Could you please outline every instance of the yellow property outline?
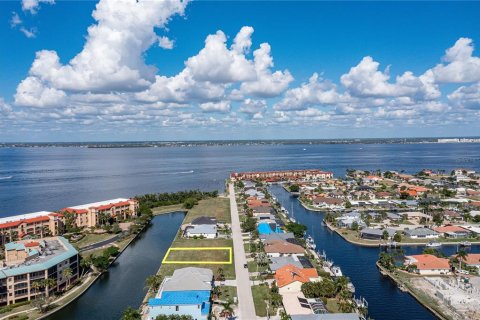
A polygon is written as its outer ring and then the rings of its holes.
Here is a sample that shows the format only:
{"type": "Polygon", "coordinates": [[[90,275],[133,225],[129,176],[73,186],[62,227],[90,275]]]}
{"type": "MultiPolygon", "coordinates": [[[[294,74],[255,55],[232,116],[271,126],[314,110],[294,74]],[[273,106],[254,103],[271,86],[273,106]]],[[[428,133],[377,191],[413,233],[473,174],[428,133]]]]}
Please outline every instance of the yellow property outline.
{"type": "Polygon", "coordinates": [[[232,247],[178,247],[172,248],[171,246],[166,253],[162,261],[162,264],[232,264],[232,259],[233,261],[232,255],[233,255],[232,251],[232,247]],[[171,251],[206,251],[209,250],[229,250],[229,261],[166,261],[171,251]]]}

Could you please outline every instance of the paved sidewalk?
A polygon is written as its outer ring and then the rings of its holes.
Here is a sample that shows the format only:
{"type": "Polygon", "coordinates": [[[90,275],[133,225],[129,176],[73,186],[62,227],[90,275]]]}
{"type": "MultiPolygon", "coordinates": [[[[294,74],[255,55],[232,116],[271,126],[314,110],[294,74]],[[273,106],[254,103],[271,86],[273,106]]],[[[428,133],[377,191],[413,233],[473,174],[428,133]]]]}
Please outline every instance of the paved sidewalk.
{"type": "Polygon", "coordinates": [[[238,305],[239,314],[237,314],[238,319],[243,319],[247,320],[252,319],[256,319],[255,309],[253,299],[252,291],[251,290],[248,269],[243,266],[247,263],[245,253],[240,224],[239,216],[235,196],[234,186],[231,182],[229,186],[231,215],[232,225],[232,234],[235,256],[234,254],[237,288],[237,294],[239,302],[238,305]]]}

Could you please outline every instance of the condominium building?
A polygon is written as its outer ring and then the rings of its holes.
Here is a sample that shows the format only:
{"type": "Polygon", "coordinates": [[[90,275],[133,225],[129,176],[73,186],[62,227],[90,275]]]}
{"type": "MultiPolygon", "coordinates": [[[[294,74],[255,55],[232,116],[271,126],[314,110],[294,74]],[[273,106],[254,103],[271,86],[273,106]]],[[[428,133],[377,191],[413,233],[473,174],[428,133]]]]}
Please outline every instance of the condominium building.
{"type": "Polygon", "coordinates": [[[130,199],[118,198],[99,202],[64,208],[59,212],[66,213],[66,212],[76,214],[75,221],[76,226],[81,228],[86,227],[93,227],[97,225],[103,217],[116,220],[121,219],[125,219],[131,216],[137,216],[139,205],[138,201],[134,199],[130,199]]]}
{"type": "Polygon", "coordinates": [[[65,288],[67,284],[78,278],[79,274],[79,260],[78,251],[64,238],[59,236],[57,237],[49,237],[37,240],[25,240],[12,242],[5,244],[5,260],[0,261],[0,305],[7,305],[33,299],[36,295],[43,294],[48,295],[65,288]],[[33,284],[37,281],[42,280],[47,278],[52,279],[57,283],[54,286],[46,288],[36,288],[33,284]],[[71,272],[64,272],[68,267],[71,272]]]}
{"type": "Polygon", "coordinates": [[[18,215],[2,218],[0,218],[0,244],[2,245],[8,242],[19,240],[27,236],[38,237],[55,236],[63,233],[64,227],[64,217],[62,214],[43,211],[33,213],[18,215]]]}
{"type": "Polygon", "coordinates": [[[333,178],[333,173],[331,172],[322,171],[317,169],[309,169],[305,170],[294,170],[278,171],[256,172],[248,172],[232,173],[230,177],[233,181],[246,180],[254,180],[258,179],[267,180],[277,181],[292,180],[304,180],[313,181],[329,179],[333,178]]]}

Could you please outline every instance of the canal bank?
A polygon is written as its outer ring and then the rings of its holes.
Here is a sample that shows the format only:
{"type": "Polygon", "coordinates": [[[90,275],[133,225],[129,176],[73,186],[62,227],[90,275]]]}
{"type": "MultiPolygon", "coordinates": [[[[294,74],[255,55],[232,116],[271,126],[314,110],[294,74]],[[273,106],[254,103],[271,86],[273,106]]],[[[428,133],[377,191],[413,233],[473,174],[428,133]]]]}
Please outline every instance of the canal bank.
{"type": "Polygon", "coordinates": [[[174,212],[169,214],[164,214],[154,217],[149,227],[136,237],[105,273],[99,276],[98,280],[79,298],[46,319],[51,320],[78,320],[91,319],[102,320],[119,319],[124,309],[131,305],[134,309],[139,307],[146,292],[144,282],[148,276],[155,273],[162,259],[174,238],[184,218],[184,212],[174,212]]]}
{"type": "MultiPolygon", "coordinates": [[[[436,319],[435,315],[420,304],[409,294],[400,290],[396,284],[381,275],[376,266],[376,262],[381,251],[378,247],[366,247],[354,245],[346,241],[335,232],[322,225],[323,213],[306,210],[297,199],[292,197],[280,186],[273,184],[270,188],[270,193],[275,196],[282,206],[289,209],[294,215],[296,220],[308,227],[308,232],[314,239],[319,252],[325,251],[328,258],[333,260],[335,264],[341,267],[343,272],[350,277],[356,289],[356,295],[365,297],[369,304],[369,316],[375,319],[408,320],[412,319],[419,320],[436,319]]],[[[422,252],[423,248],[418,246],[412,247],[406,246],[401,248],[408,254],[417,254],[422,252]]],[[[455,246],[447,246],[441,250],[447,255],[455,254],[455,246]]],[[[477,244],[468,249],[474,252],[479,252],[480,248],[477,244]]]]}

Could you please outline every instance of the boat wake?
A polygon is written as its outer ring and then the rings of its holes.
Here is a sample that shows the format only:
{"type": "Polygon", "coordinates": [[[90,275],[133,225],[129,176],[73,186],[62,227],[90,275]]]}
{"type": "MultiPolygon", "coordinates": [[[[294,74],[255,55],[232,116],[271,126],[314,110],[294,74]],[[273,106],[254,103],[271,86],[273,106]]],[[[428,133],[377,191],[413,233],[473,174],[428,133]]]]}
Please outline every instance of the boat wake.
{"type": "Polygon", "coordinates": [[[161,175],[168,175],[185,174],[189,174],[194,173],[194,170],[188,170],[190,171],[186,171],[170,172],[166,172],[158,173],[161,175]]]}
{"type": "Polygon", "coordinates": [[[12,176],[3,176],[5,177],[0,177],[0,180],[8,180],[14,177],[12,176]]]}

